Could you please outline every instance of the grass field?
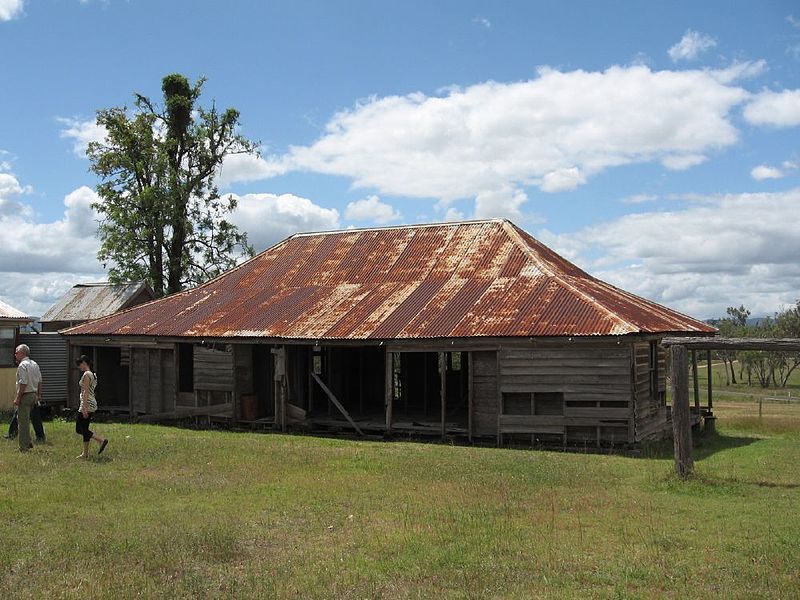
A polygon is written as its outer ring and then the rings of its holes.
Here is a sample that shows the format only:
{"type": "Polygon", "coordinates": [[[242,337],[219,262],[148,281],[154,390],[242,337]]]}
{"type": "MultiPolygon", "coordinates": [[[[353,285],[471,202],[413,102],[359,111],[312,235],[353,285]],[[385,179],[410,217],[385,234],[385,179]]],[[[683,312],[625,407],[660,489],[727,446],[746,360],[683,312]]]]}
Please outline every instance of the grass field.
{"type": "Polygon", "coordinates": [[[800,586],[800,405],[767,404],[762,419],[742,409],[748,403],[717,404],[719,436],[696,438],[696,477],[684,483],[673,477],[670,446],[651,448],[641,457],[484,448],[397,442],[366,442],[295,436],[186,430],[146,425],[98,424],[95,429],[112,440],[107,452],[86,462],[78,462],[79,439],[70,423],[47,423],[49,442],[22,456],[11,442],[0,444],[0,598],[131,597],[447,598],[528,597],[672,598],[798,598],[800,586]]]}

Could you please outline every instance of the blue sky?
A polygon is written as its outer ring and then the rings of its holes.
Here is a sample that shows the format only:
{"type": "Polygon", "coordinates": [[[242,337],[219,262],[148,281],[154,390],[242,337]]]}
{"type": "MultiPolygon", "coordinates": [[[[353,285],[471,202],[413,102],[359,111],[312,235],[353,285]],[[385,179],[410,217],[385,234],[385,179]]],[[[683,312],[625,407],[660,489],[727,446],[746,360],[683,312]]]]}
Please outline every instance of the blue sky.
{"type": "Polygon", "coordinates": [[[262,159],[227,163],[220,178],[225,190],[240,197],[236,220],[260,250],[297,231],[507,216],[595,276],[703,319],[723,314],[726,306],[745,303],[756,314],[769,314],[800,299],[800,207],[800,6],[790,1],[716,2],[366,2],[346,1],[239,2],[115,0],[0,0],[0,216],[5,234],[0,250],[0,299],[34,315],[40,314],[73,284],[105,277],[95,257],[94,179],[81,152],[87,141],[103,137],[92,123],[96,109],[131,104],[134,91],[158,99],[161,77],[172,72],[208,77],[202,101],[240,109],[243,134],[262,143],[262,159]]]}

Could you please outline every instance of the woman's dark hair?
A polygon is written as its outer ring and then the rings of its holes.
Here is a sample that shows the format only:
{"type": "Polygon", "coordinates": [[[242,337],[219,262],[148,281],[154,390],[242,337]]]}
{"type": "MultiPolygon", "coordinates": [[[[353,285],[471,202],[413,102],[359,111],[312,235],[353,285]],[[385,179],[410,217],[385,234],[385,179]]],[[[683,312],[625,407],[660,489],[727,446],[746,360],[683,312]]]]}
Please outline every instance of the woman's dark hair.
{"type": "Polygon", "coordinates": [[[85,355],[81,355],[75,362],[76,366],[80,366],[80,364],[85,362],[89,367],[89,370],[93,372],[94,371],[93,364],[92,360],[87,356],[85,355]]]}

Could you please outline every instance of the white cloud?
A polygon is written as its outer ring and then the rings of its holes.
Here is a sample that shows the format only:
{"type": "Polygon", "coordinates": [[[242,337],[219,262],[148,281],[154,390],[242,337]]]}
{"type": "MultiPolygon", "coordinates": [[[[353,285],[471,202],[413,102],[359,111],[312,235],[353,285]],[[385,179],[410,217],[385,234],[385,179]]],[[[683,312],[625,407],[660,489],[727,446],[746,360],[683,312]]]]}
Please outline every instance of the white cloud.
{"type": "Polygon", "coordinates": [[[0,21],[9,21],[21,15],[23,11],[24,5],[23,0],[0,0],[0,21]]]}
{"type": "Polygon", "coordinates": [[[289,194],[278,195],[267,193],[258,193],[239,196],[234,195],[238,201],[238,207],[230,218],[231,222],[247,233],[250,242],[256,250],[260,251],[297,232],[333,230],[340,227],[338,210],[328,209],[315,204],[311,200],[289,194]]]}
{"type": "Polygon", "coordinates": [[[615,66],[601,72],[574,71],[564,72],[542,67],[535,79],[511,83],[486,82],[465,88],[451,87],[432,97],[418,92],[404,96],[372,97],[332,116],[321,138],[309,146],[296,146],[275,165],[292,170],[304,170],[352,178],[354,187],[374,190],[381,195],[439,199],[442,212],[458,199],[476,199],[475,215],[490,213],[519,214],[525,198],[520,189],[533,184],[545,191],[571,190],[608,168],[635,163],[662,162],[670,168],[688,168],[704,161],[709,154],[736,143],[739,135],[728,113],[748,98],[748,91],[730,84],[733,78],[751,72],[754,68],[741,66],[729,71],[696,70],[654,71],[644,65],[615,66]],[[496,207],[489,206],[493,199],[501,203],[496,207]]]}
{"type": "Polygon", "coordinates": [[[389,204],[380,201],[379,196],[371,195],[369,197],[348,203],[346,208],[345,217],[350,220],[374,223],[379,225],[383,225],[401,220],[402,218],[401,214],[389,204]]]}
{"type": "Polygon", "coordinates": [[[780,179],[785,175],[781,169],[764,165],[755,166],[751,171],[751,177],[759,181],[769,179],[780,179]]]}
{"type": "Polygon", "coordinates": [[[487,18],[480,16],[475,16],[472,20],[473,23],[480,25],[486,28],[487,29],[491,29],[492,25],[492,24],[487,18]]]}
{"type": "Polygon", "coordinates": [[[722,69],[712,70],[708,70],[709,74],[721,83],[728,84],[745,79],[751,79],[760,75],[767,71],[767,63],[764,59],[755,61],[735,61],[730,65],[722,69]]]}
{"type": "Polygon", "coordinates": [[[619,201],[625,204],[640,204],[654,201],[658,199],[658,196],[650,194],[640,193],[623,198],[619,201]]]}
{"type": "Polygon", "coordinates": [[[73,152],[78,156],[85,157],[87,147],[90,142],[103,142],[106,137],[106,131],[104,127],[97,124],[96,120],[92,119],[83,121],[78,119],[58,117],[57,121],[66,126],[60,133],[60,137],[73,140],[73,152]]]}
{"type": "Polygon", "coordinates": [[[82,186],[64,197],[64,212],[62,218],[52,222],[37,222],[29,206],[22,204],[25,210],[0,213],[0,226],[3,230],[12,232],[0,247],[0,276],[3,282],[4,297],[14,306],[32,315],[40,315],[71,286],[81,281],[97,281],[105,278],[102,268],[95,257],[100,244],[95,236],[97,215],[90,205],[99,198],[92,189],[82,186]]]}
{"type": "MultiPolygon", "coordinates": [[[[26,217],[32,215],[32,210],[30,206],[17,199],[17,197],[30,193],[34,190],[29,186],[22,186],[17,179],[12,173],[0,172],[0,217],[7,216],[17,216],[26,217]]],[[[9,165],[5,162],[1,167],[4,168],[9,165]]]]}
{"type": "Polygon", "coordinates": [[[781,92],[764,91],[754,96],[751,102],[746,105],[744,111],[744,116],[747,121],[756,125],[769,125],[779,127],[791,127],[800,125],[800,89],[794,90],[785,90],[781,92]]]}
{"type": "Polygon", "coordinates": [[[707,160],[707,157],[701,154],[686,154],[682,155],[665,156],[661,159],[661,163],[668,169],[678,171],[685,170],[703,163],[707,160]]]}
{"type": "Polygon", "coordinates": [[[262,157],[245,154],[233,154],[227,156],[223,163],[218,180],[220,187],[225,187],[237,182],[245,182],[265,179],[283,174],[288,171],[288,166],[282,163],[281,159],[276,157],[266,160],[262,157]]]}
{"type": "Polygon", "coordinates": [[[679,42],[669,48],[668,53],[673,62],[677,62],[681,60],[694,60],[702,53],[716,46],[717,42],[713,37],[688,29],[679,42]]]}
{"type": "Polygon", "coordinates": [[[558,169],[545,174],[540,185],[540,189],[545,192],[556,192],[573,190],[586,182],[586,178],[582,172],[576,167],[558,169]]]}
{"type": "Polygon", "coordinates": [[[800,264],[796,261],[800,251],[800,237],[796,232],[796,216],[800,208],[800,188],[786,192],[755,194],[733,194],[708,197],[704,203],[692,205],[682,210],[631,214],[566,235],[556,236],[543,231],[540,238],[598,277],[633,292],[701,318],[724,315],[725,307],[743,303],[757,314],[771,314],[781,305],[795,304],[800,288],[800,264]]]}

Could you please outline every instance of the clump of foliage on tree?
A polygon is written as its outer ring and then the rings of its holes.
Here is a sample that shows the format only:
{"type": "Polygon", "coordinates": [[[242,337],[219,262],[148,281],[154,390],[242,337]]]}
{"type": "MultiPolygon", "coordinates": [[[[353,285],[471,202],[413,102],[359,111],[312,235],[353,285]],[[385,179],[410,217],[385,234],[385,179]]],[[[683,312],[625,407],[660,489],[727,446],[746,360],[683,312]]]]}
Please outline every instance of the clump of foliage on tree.
{"type": "Polygon", "coordinates": [[[98,232],[101,243],[98,257],[109,270],[109,281],[146,280],[158,297],[206,281],[233,266],[243,257],[254,254],[245,234],[226,218],[236,207],[235,197],[221,197],[215,181],[224,159],[232,154],[257,154],[257,145],[238,134],[239,112],[232,107],[220,112],[213,103],[208,109],[198,104],[204,82],[202,78],[192,85],[184,75],[170,74],[162,79],[163,106],[136,93],[133,111],[123,107],[104,109],[97,112],[97,122],[107,133],[105,141],[89,143],[87,151],[92,170],[101,179],[96,191],[102,199],[93,206],[101,216],[98,232]]]}

